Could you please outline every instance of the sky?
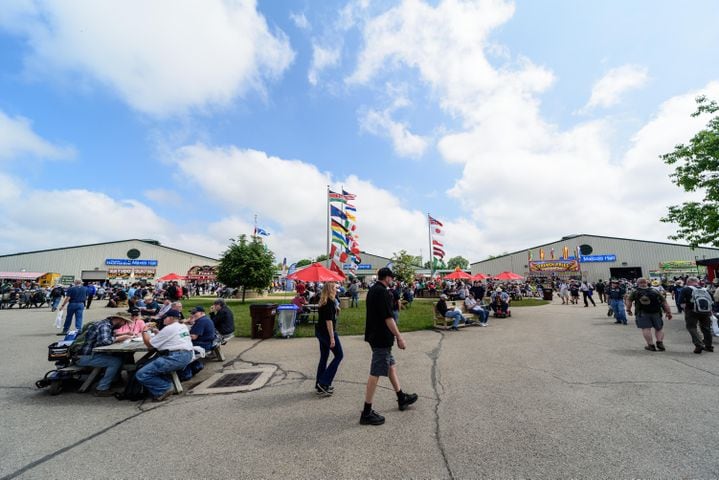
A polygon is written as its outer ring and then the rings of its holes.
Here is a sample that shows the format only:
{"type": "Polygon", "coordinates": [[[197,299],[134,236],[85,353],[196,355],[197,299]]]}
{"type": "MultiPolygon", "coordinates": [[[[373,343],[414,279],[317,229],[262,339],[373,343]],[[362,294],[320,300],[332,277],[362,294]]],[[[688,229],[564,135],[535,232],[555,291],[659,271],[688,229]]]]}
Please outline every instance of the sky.
{"type": "Polygon", "coordinates": [[[0,254],[135,238],[153,238],[165,245],[217,258],[238,235],[252,233],[254,221],[271,235],[264,240],[279,261],[315,257],[326,252],[326,186],[356,194],[358,240],[362,250],[387,257],[403,249],[428,260],[428,213],[444,223],[447,258],[460,255],[472,262],[581,233],[665,241],[677,228],[659,221],[668,207],[690,198],[670,181],[671,169],[658,158],[705,126],[707,117],[691,118],[698,94],[719,100],[719,11],[714,0],[577,2],[573,0],[445,0],[255,1],[251,0],[61,1],[5,0],[0,11],[0,238],[0,254]]]}

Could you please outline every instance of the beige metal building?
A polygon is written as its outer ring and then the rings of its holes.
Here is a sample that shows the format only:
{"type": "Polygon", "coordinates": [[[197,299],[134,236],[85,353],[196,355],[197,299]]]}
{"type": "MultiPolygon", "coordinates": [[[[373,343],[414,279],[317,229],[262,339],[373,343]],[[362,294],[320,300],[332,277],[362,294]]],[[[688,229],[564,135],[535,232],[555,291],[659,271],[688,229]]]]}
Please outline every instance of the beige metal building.
{"type": "Polygon", "coordinates": [[[0,256],[0,271],[9,272],[55,272],[63,275],[63,283],[67,283],[73,279],[94,280],[119,280],[144,279],[152,281],[170,273],[176,273],[184,277],[194,267],[217,266],[218,260],[213,258],[165,246],[154,240],[130,239],[126,240],[19,253],[0,256]]]}
{"type": "Polygon", "coordinates": [[[692,248],[686,245],[585,234],[565,236],[558,241],[537,246],[471,264],[471,274],[481,273],[495,275],[503,271],[510,271],[526,276],[555,276],[567,278],[581,278],[593,281],[614,277],[621,278],[654,277],[665,276],[671,278],[676,275],[697,273],[696,260],[719,257],[719,249],[706,247],[692,248]]]}

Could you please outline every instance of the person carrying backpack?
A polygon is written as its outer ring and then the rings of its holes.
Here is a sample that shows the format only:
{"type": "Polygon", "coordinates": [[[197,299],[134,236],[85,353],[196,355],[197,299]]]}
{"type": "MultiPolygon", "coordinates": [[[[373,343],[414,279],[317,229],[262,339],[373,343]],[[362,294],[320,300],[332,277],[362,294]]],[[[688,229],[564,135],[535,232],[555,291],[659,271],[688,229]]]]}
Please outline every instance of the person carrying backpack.
{"type": "Polygon", "coordinates": [[[644,348],[649,351],[665,351],[662,313],[662,309],[666,315],[668,320],[672,319],[671,311],[669,306],[664,297],[654,289],[650,287],[647,278],[639,278],[637,281],[637,288],[631,292],[625,301],[626,311],[627,315],[632,315],[632,305],[635,304],[636,316],[636,326],[642,330],[642,334],[647,344],[644,348]],[[656,339],[656,346],[653,339],[652,328],[654,329],[654,336],[656,339]]]}
{"type": "Polygon", "coordinates": [[[713,300],[711,296],[706,289],[699,287],[699,281],[697,277],[689,277],[686,281],[686,287],[681,290],[679,297],[679,303],[685,311],[685,319],[686,327],[690,334],[695,348],[693,353],[701,355],[702,351],[713,352],[711,325],[711,312],[713,300]],[[703,339],[700,336],[697,330],[697,325],[701,331],[703,339]]]}

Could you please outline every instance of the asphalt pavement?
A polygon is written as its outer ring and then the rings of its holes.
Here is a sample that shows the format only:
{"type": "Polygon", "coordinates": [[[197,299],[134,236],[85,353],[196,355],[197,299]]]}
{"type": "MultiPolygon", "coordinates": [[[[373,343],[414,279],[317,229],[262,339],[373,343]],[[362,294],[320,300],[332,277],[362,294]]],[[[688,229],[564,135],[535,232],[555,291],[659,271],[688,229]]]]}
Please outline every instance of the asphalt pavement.
{"type": "MultiPolygon", "coordinates": [[[[33,386],[53,365],[47,361],[47,345],[57,339],[50,309],[0,310],[0,460],[0,479],[25,478],[361,478],[719,478],[719,457],[715,449],[718,429],[719,353],[694,354],[681,314],[666,324],[666,352],[645,352],[641,335],[636,326],[615,325],[604,307],[563,306],[555,302],[548,306],[514,309],[512,318],[491,319],[489,328],[468,327],[456,332],[419,331],[406,334],[407,350],[395,352],[403,390],[420,394],[417,404],[400,413],[388,381],[382,378],[373,407],[387,417],[385,425],[375,427],[358,425],[371,353],[361,337],[342,337],[345,356],[335,382],[335,396],[318,398],[313,389],[318,351],[316,339],[233,340],[225,347],[226,362],[208,362],[198,380],[217,372],[259,364],[277,365],[278,370],[266,386],[253,392],[215,395],[179,394],[162,403],[120,401],[73,392],[53,396],[33,386]]],[[[101,319],[111,311],[96,304],[88,312],[89,319],[101,319]]]]}

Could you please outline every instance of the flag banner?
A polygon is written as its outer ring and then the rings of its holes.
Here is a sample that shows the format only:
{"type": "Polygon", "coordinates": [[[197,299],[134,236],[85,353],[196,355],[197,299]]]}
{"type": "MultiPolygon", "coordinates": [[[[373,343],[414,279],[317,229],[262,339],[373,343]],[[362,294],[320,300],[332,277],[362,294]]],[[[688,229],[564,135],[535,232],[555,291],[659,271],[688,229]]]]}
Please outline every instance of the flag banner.
{"type": "Polygon", "coordinates": [[[263,229],[258,227],[255,227],[255,235],[270,236],[270,233],[263,229]]]}
{"type": "Polygon", "coordinates": [[[337,251],[337,247],[334,243],[331,245],[331,249],[329,257],[331,259],[333,259],[337,257],[338,249],[337,251]]]}
{"type": "Polygon", "coordinates": [[[433,225],[431,228],[431,234],[433,237],[436,236],[444,236],[444,234],[443,229],[436,225],[433,225]]]}
{"type": "Polygon", "coordinates": [[[331,205],[330,209],[330,213],[332,217],[337,217],[344,220],[346,217],[345,213],[341,210],[336,207],[332,205],[331,205]]]}
{"type": "Polygon", "coordinates": [[[347,210],[351,211],[356,212],[356,208],[355,206],[348,203],[346,203],[345,206],[345,210],[347,210]]]}
{"type": "Polygon", "coordinates": [[[528,257],[528,261],[532,261],[532,254],[531,250],[528,250],[527,253],[528,257]]]}
{"type": "Polygon", "coordinates": [[[444,245],[438,241],[433,239],[432,241],[432,245],[435,246],[443,247],[444,245]]]}
{"type": "Polygon", "coordinates": [[[331,225],[332,229],[338,231],[342,232],[344,234],[348,233],[348,229],[343,225],[337,221],[333,219],[332,218],[331,225]]]}
{"type": "Polygon", "coordinates": [[[551,248],[550,251],[550,259],[554,260],[555,258],[554,248],[551,248]]]}
{"type": "Polygon", "coordinates": [[[436,257],[442,258],[445,256],[445,252],[441,249],[437,247],[433,247],[433,255],[436,257]]]}
{"type": "Polygon", "coordinates": [[[344,274],[342,270],[337,264],[335,261],[331,261],[333,262],[330,262],[330,270],[331,270],[340,274],[343,276],[344,276],[344,274]]]}
{"type": "Polygon", "coordinates": [[[345,199],[348,200],[354,200],[356,199],[356,195],[350,193],[342,189],[342,193],[345,199]]]}
{"type": "Polygon", "coordinates": [[[540,248],[539,253],[539,257],[542,262],[545,258],[545,255],[544,250],[540,248]]]}
{"type": "Polygon", "coordinates": [[[352,222],[356,222],[356,217],[350,213],[349,212],[345,212],[346,219],[352,222]]]}
{"type": "Polygon", "coordinates": [[[347,244],[345,236],[341,234],[336,231],[332,231],[332,242],[342,246],[346,249],[348,245],[347,244]]]}
{"type": "Polygon", "coordinates": [[[329,190],[328,195],[329,201],[332,202],[346,203],[346,200],[343,195],[340,194],[329,190]]]}
{"type": "Polygon", "coordinates": [[[428,215],[428,217],[430,225],[437,225],[441,227],[444,225],[439,221],[428,215]]]}

